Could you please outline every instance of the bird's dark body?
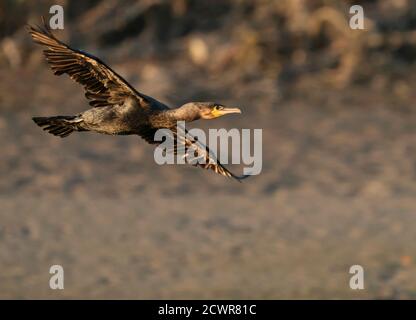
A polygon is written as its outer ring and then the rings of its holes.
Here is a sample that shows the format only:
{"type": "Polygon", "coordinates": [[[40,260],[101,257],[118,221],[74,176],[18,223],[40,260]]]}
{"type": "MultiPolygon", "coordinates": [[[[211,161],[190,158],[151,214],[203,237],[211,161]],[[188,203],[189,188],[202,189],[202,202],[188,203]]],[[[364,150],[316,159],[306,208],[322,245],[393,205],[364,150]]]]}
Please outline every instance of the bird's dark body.
{"type": "Polygon", "coordinates": [[[86,130],[105,134],[116,135],[139,134],[142,126],[149,123],[154,115],[161,111],[150,112],[138,107],[136,102],[133,98],[123,104],[119,105],[100,107],[102,108],[92,108],[85,111],[77,116],[83,121],[79,123],[80,127],[86,130]]]}
{"type": "MultiPolygon", "coordinates": [[[[29,31],[34,41],[46,47],[44,54],[55,75],[67,74],[74,80],[83,86],[91,108],[81,113],[74,115],[43,117],[33,117],[34,122],[50,133],[63,138],[74,132],[92,131],[103,134],[116,135],[138,135],[153,145],[161,142],[153,140],[157,129],[171,129],[176,140],[178,136],[176,130],[177,121],[184,121],[188,122],[200,119],[212,119],[228,113],[240,113],[239,108],[226,108],[220,104],[209,102],[191,102],[180,107],[172,109],[152,97],[143,94],[134,89],[129,83],[99,59],[87,53],[71,48],[56,38],[45,23],[44,29],[30,27],[29,31]]],[[[236,176],[218,162],[213,153],[204,145],[198,144],[194,138],[186,132],[184,139],[186,147],[193,149],[197,156],[205,159],[206,163],[197,163],[193,165],[207,169],[211,169],[220,174],[238,179],[245,178],[236,176]]]]}
{"type": "Polygon", "coordinates": [[[135,98],[128,99],[122,104],[97,108],[92,108],[85,111],[78,115],[77,119],[83,120],[76,125],[81,129],[89,131],[93,131],[104,134],[115,135],[131,135],[136,134],[142,136],[147,141],[152,143],[154,135],[157,129],[166,128],[172,128],[176,126],[177,120],[173,111],[163,104],[151,103],[147,105],[140,104],[135,98]]]}

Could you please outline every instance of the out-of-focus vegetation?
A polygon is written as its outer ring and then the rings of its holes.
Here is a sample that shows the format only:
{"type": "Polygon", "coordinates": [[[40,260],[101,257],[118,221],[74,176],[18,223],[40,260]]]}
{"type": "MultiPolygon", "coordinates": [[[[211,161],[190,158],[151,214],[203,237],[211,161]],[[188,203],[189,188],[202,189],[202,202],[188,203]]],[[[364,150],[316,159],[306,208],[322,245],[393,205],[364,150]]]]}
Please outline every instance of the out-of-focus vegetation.
{"type": "MultiPolygon", "coordinates": [[[[352,1],[302,0],[218,0],[212,1],[178,0],[107,1],[95,0],[91,1],[58,1],[65,9],[66,33],[72,43],[87,47],[97,47],[107,50],[112,57],[124,60],[141,58],[179,60],[190,62],[208,75],[221,75],[224,82],[274,80],[283,88],[319,82],[341,89],[353,83],[360,84],[371,81],[374,85],[383,87],[413,67],[416,55],[416,2],[407,0],[352,1]],[[349,7],[354,4],[363,5],[365,14],[365,30],[350,30],[349,25],[349,7]]],[[[24,31],[24,23],[39,23],[41,15],[48,16],[49,7],[57,1],[5,0],[0,3],[0,67],[25,65],[29,59],[27,37],[24,31]]],[[[404,92],[409,89],[401,82],[397,90],[404,92]]]]}

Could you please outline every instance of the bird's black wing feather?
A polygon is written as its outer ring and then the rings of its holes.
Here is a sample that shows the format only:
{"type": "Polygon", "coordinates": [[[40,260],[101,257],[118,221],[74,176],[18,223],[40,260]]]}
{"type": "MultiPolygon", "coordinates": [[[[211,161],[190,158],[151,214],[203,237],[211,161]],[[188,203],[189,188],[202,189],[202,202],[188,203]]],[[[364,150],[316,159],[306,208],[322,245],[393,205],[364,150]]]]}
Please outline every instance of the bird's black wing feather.
{"type": "Polygon", "coordinates": [[[86,91],[85,96],[90,100],[89,104],[94,107],[100,107],[121,104],[128,98],[132,97],[137,100],[139,106],[155,105],[159,107],[164,105],[156,100],[138,92],[126,81],[119,75],[104,63],[97,58],[87,53],[77,50],[71,48],[54,36],[44,20],[44,26],[35,28],[28,25],[29,32],[36,43],[43,45],[47,47],[43,52],[55,75],[67,74],[74,80],[82,85],[86,91]]]}
{"type": "Polygon", "coordinates": [[[186,130],[182,130],[178,134],[176,127],[171,128],[172,136],[174,143],[174,150],[167,150],[173,152],[176,156],[181,150],[186,163],[205,169],[212,170],[217,173],[226,177],[231,177],[235,179],[240,182],[244,179],[250,175],[244,175],[240,176],[236,175],[226,168],[217,158],[214,152],[213,152],[205,145],[199,141],[186,130]],[[202,159],[202,162],[198,161],[198,159],[202,159]]]}

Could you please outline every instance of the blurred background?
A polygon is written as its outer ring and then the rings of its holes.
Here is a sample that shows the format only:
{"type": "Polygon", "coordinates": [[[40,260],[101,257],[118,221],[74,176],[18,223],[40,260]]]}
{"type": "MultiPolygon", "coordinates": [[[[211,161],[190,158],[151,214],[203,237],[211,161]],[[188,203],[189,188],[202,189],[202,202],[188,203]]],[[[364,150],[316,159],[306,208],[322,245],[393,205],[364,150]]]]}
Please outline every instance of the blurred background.
{"type": "Polygon", "coordinates": [[[408,0],[350,1],[333,0],[238,0],[46,1],[2,0],[0,9],[0,298],[128,298],[132,299],[185,298],[309,299],[416,298],[416,222],[414,218],[416,206],[416,116],[415,112],[416,2],[408,0]],[[63,140],[41,131],[31,120],[32,116],[78,113],[88,108],[82,88],[65,76],[54,77],[43,58],[41,48],[32,43],[24,24],[40,24],[42,15],[49,18],[49,7],[60,3],[65,9],[65,29],[54,33],[72,46],[90,52],[105,61],[140,91],[175,107],[189,101],[212,100],[241,107],[244,114],[196,124],[204,128],[263,128],[263,171],[240,184],[204,170],[183,166],[158,166],[153,159],[153,148],[136,136],[113,137],[95,134],[74,134],[63,140]],[[61,264],[65,271],[65,290],[49,290],[49,267],[54,264],[61,264]],[[349,267],[356,264],[363,266],[365,273],[365,290],[349,289],[349,267]],[[352,4],[363,5],[365,17],[365,30],[350,30],[349,9],[352,4]]]}

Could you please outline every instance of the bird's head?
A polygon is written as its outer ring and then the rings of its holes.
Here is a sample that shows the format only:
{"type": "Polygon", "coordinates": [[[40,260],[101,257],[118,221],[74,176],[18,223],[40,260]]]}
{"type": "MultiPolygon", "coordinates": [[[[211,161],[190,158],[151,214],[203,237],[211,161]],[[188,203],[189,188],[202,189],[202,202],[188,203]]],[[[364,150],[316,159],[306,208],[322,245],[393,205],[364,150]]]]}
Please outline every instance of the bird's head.
{"type": "Polygon", "coordinates": [[[209,102],[211,103],[202,104],[202,106],[200,106],[200,117],[203,119],[212,119],[217,118],[223,116],[227,114],[236,113],[240,113],[241,115],[241,111],[239,108],[231,107],[227,107],[221,104],[217,103],[213,103],[209,102]]]}
{"type": "Polygon", "coordinates": [[[194,120],[199,119],[214,119],[223,116],[227,114],[236,113],[241,113],[241,110],[238,108],[225,106],[219,103],[209,102],[191,102],[184,105],[183,108],[194,113],[195,117],[194,120]]]}

